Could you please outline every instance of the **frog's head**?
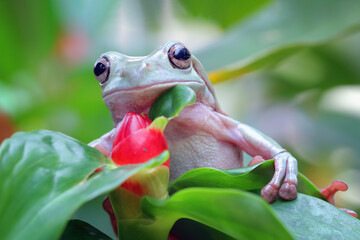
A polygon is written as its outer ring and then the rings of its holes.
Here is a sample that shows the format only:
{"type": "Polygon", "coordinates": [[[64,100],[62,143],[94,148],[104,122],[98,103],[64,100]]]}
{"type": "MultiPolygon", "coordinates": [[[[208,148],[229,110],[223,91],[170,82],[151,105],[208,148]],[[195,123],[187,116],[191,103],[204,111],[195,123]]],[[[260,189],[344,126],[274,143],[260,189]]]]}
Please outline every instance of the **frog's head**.
{"type": "Polygon", "coordinates": [[[201,102],[213,108],[217,111],[220,111],[215,97],[213,88],[205,71],[201,64],[182,43],[171,41],[166,43],[146,57],[131,57],[115,52],[108,52],[102,55],[96,62],[94,68],[94,73],[102,89],[102,96],[105,104],[111,112],[115,126],[120,121],[127,112],[148,113],[149,109],[156,98],[163,92],[168,89],[177,85],[185,85],[191,88],[196,92],[197,98],[196,102],[201,102]]]}

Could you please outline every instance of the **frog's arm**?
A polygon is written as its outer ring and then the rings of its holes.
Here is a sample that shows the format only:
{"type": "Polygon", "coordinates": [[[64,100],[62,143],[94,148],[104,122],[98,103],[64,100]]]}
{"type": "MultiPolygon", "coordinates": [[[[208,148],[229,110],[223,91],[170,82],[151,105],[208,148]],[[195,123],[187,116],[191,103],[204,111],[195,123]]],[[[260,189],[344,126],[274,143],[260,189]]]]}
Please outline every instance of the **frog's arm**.
{"type": "Polygon", "coordinates": [[[189,111],[193,108],[195,108],[195,104],[186,108],[183,111],[185,116],[191,114],[196,121],[189,121],[191,125],[199,124],[198,128],[201,128],[211,134],[219,140],[231,142],[253,157],[259,155],[265,159],[274,159],[275,167],[274,175],[272,179],[261,191],[262,196],[266,201],[271,202],[275,200],[276,196],[279,192],[280,197],[289,200],[295,199],[297,195],[296,184],[297,186],[297,162],[295,158],[278,144],[275,141],[249,126],[236,121],[221,113],[207,109],[204,107],[197,111],[189,111]],[[284,181],[281,187],[280,186],[283,179],[284,181]]]}
{"type": "Polygon", "coordinates": [[[275,172],[271,181],[262,189],[261,194],[264,199],[269,202],[274,201],[278,192],[281,197],[287,200],[292,200],[296,198],[297,194],[296,186],[297,184],[297,175],[298,171],[297,166],[297,162],[295,158],[272,139],[264,135],[258,131],[245,124],[236,122],[237,127],[236,127],[232,137],[236,140],[236,144],[251,156],[261,155],[264,159],[274,159],[275,167],[275,172]],[[280,184],[283,179],[284,181],[280,189],[280,184]]]}
{"type": "Polygon", "coordinates": [[[111,153],[113,143],[113,139],[116,131],[115,128],[109,132],[105,134],[101,137],[89,143],[88,145],[95,148],[101,152],[104,156],[109,157],[111,153]]]}

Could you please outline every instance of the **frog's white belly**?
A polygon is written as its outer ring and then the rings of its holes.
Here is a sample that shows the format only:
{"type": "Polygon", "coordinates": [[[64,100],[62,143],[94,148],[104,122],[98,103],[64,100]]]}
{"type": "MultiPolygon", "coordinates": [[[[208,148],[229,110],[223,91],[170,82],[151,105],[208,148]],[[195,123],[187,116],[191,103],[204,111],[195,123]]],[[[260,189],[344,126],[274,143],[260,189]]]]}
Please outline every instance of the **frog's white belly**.
{"type": "Polygon", "coordinates": [[[165,132],[168,142],[170,154],[170,178],[171,180],[175,179],[187,171],[195,168],[204,167],[212,167],[221,169],[236,168],[243,167],[243,155],[241,149],[233,144],[224,141],[220,141],[210,134],[203,132],[196,132],[196,130],[180,129],[170,123],[165,132]]]}

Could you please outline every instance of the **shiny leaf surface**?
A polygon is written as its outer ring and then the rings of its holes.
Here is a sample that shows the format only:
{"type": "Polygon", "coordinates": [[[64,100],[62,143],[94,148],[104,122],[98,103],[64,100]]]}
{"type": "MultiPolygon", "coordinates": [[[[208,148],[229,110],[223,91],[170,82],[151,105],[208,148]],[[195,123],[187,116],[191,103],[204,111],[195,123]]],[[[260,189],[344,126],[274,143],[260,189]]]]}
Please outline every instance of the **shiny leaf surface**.
{"type": "Polygon", "coordinates": [[[344,239],[349,239],[353,240],[360,239],[360,221],[330,204],[317,198],[302,194],[298,194],[298,198],[293,201],[285,201],[279,200],[271,204],[277,214],[288,228],[296,237],[296,239],[329,239],[333,240],[344,239]]]}
{"type": "Polygon", "coordinates": [[[143,212],[155,218],[143,218],[136,221],[121,222],[119,232],[123,234],[118,238],[139,239],[167,239],[167,236],[172,226],[178,219],[187,218],[200,222],[226,234],[236,239],[293,239],[291,235],[280,221],[266,202],[254,194],[242,191],[230,189],[190,188],[178,192],[168,199],[161,200],[145,197],[142,201],[143,212]],[[153,230],[151,233],[148,231],[153,230]]]}

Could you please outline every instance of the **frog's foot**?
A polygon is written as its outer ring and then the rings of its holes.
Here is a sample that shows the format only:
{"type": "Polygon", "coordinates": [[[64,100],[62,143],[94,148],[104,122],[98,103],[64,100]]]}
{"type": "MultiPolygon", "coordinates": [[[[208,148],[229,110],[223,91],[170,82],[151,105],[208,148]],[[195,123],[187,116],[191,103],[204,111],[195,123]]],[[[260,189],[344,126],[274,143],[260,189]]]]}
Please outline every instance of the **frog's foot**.
{"type": "MultiPolygon", "coordinates": [[[[347,184],[344,182],[340,180],[334,180],[328,187],[321,189],[319,189],[321,193],[328,202],[333,205],[336,206],[335,204],[334,195],[339,191],[346,191],[348,188],[347,184]]],[[[358,217],[357,213],[349,209],[343,208],[338,208],[345,212],[357,218],[358,217]]]]}
{"type": "Polygon", "coordinates": [[[101,152],[105,157],[109,157],[111,153],[105,146],[101,145],[97,145],[95,146],[94,147],[94,148],[101,152]]]}
{"type": "Polygon", "coordinates": [[[274,175],[272,179],[261,191],[261,195],[263,199],[270,203],[274,201],[278,193],[280,197],[286,200],[294,200],[297,196],[297,192],[296,188],[297,182],[297,162],[295,158],[288,152],[285,151],[278,154],[274,157],[275,169],[274,175]],[[282,180],[284,180],[283,184],[281,185],[282,180]]]}

